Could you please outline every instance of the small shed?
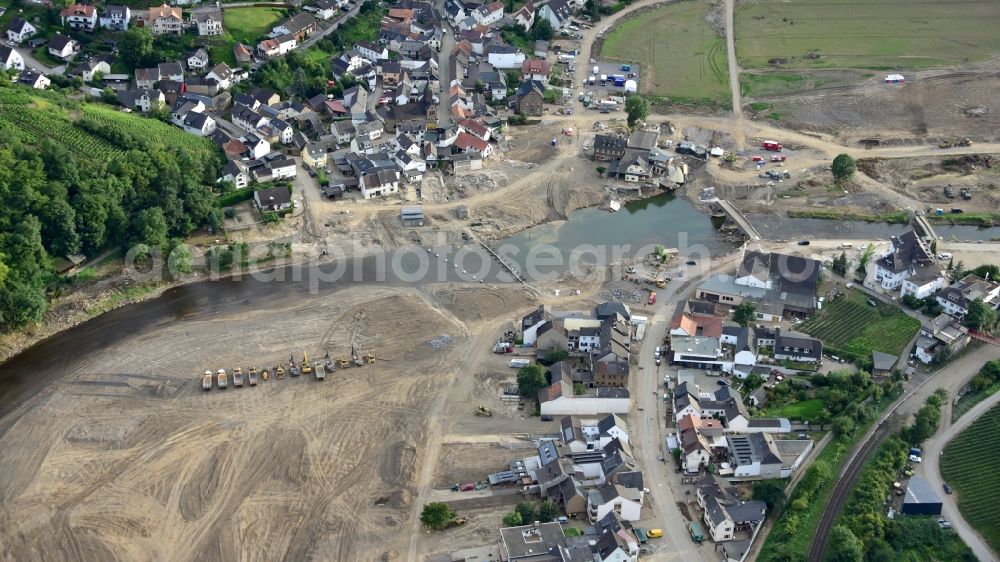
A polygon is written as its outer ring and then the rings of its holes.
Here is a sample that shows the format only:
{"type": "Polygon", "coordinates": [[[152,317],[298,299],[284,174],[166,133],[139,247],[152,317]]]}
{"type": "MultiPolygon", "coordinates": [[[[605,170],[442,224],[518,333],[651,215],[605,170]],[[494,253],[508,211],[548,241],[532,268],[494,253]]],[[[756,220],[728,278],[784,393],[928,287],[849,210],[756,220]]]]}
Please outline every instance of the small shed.
{"type": "Polygon", "coordinates": [[[469,216],[468,208],[464,205],[460,205],[455,208],[455,213],[457,218],[461,220],[466,220],[469,216]]]}
{"type": "Polygon", "coordinates": [[[81,254],[69,254],[56,261],[56,265],[57,273],[62,274],[73,273],[75,270],[86,262],[86,257],[81,254]]]}
{"type": "Polygon", "coordinates": [[[942,508],[942,501],[926,480],[918,476],[913,476],[909,481],[901,510],[902,514],[925,515],[940,515],[942,508]]]}
{"type": "Polygon", "coordinates": [[[549,49],[549,45],[548,41],[542,40],[535,40],[533,55],[540,58],[545,59],[547,55],[549,49]]]}
{"type": "Polygon", "coordinates": [[[403,207],[400,213],[401,221],[404,226],[424,226],[424,215],[422,207],[403,207]]]}
{"type": "Polygon", "coordinates": [[[898,360],[898,356],[877,351],[872,351],[873,375],[880,376],[888,375],[892,370],[898,360]]]}

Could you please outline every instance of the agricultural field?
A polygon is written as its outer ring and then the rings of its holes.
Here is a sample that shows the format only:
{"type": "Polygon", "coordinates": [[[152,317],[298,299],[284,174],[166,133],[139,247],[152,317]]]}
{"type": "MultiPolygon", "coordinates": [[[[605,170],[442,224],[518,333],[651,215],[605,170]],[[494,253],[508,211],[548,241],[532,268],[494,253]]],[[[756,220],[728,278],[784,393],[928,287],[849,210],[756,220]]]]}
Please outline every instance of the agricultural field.
{"type": "Polygon", "coordinates": [[[967,428],[945,447],[941,460],[942,477],[953,486],[957,494],[959,508],[963,516],[984,538],[995,551],[1000,551],[1000,513],[995,508],[1000,499],[1000,473],[996,470],[989,453],[1000,447],[1000,406],[995,406],[967,428]]]}
{"type": "Polygon", "coordinates": [[[606,37],[601,50],[601,58],[639,63],[645,71],[638,82],[642,93],[666,96],[679,101],[729,103],[728,71],[725,42],[706,20],[708,5],[697,2],[670,3],[657,9],[623,21],[606,37]]]}
{"type": "Polygon", "coordinates": [[[1000,50],[1000,10],[995,2],[960,0],[914,4],[904,0],[799,0],[793,3],[782,0],[758,0],[739,4],[735,15],[737,61],[742,68],[760,68],[776,65],[787,68],[923,69],[958,65],[987,59],[1000,50]]]}
{"type": "Polygon", "coordinates": [[[0,93],[0,125],[9,124],[16,128],[19,138],[30,143],[39,143],[46,139],[58,139],[72,152],[80,156],[107,160],[135,147],[128,144],[125,139],[134,139],[143,145],[194,150],[200,149],[212,155],[216,150],[210,141],[186,133],[177,128],[156,120],[122,112],[107,106],[95,104],[83,104],[80,109],[64,110],[43,97],[30,96],[20,92],[8,90],[0,93]],[[112,134],[96,134],[80,125],[79,120],[84,118],[91,120],[110,130],[112,134]],[[114,142],[118,136],[114,133],[121,133],[120,141],[114,142]]]}
{"type": "Polygon", "coordinates": [[[874,307],[868,304],[866,295],[860,291],[849,290],[845,295],[828,304],[812,319],[802,325],[802,331],[821,339],[826,347],[836,348],[835,353],[841,353],[859,358],[869,358],[872,351],[878,351],[899,355],[920,328],[919,321],[907,315],[897,307],[881,303],[874,307]]]}

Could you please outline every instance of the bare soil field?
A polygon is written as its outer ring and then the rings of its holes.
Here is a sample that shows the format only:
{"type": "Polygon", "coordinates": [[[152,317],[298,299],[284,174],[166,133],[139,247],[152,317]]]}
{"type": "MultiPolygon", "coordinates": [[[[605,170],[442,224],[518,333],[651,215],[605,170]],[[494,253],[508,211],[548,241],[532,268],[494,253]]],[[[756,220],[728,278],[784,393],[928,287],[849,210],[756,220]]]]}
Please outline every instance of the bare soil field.
{"type": "Polygon", "coordinates": [[[1000,205],[1000,157],[993,155],[965,155],[944,157],[911,159],[864,159],[859,162],[859,169],[871,177],[928,205],[939,207],[959,207],[968,212],[994,212],[1000,205]],[[968,188],[973,196],[969,201],[957,197],[961,188],[968,188]],[[943,189],[951,185],[957,198],[947,198],[943,189]]]}
{"type": "MultiPolygon", "coordinates": [[[[446,489],[457,483],[474,482],[484,480],[488,474],[508,469],[510,460],[535,454],[536,450],[532,443],[526,441],[521,448],[497,443],[449,443],[443,446],[441,454],[441,462],[435,475],[434,487],[446,489]]],[[[456,493],[456,499],[461,499],[461,493],[456,493]]]]}
{"type": "Polygon", "coordinates": [[[452,315],[438,310],[418,293],[397,289],[357,287],[309,299],[306,304],[252,310],[167,324],[151,333],[92,352],[67,371],[64,379],[45,388],[0,421],[0,439],[5,469],[0,476],[0,540],[7,560],[356,560],[397,559],[405,552],[414,481],[426,434],[428,403],[448,384],[467,349],[470,334],[452,315]],[[198,374],[208,368],[277,364],[291,352],[348,354],[351,342],[377,355],[378,364],[339,371],[322,384],[306,377],[267,381],[254,388],[202,391],[198,374]],[[431,346],[432,338],[448,334],[450,346],[431,346]]]}
{"type": "Polygon", "coordinates": [[[769,111],[779,115],[781,126],[793,129],[818,131],[834,134],[836,139],[849,144],[864,138],[874,138],[890,144],[896,139],[918,139],[922,141],[959,136],[983,142],[995,142],[1000,136],[1000,97],[996,94],[1000,86],[1000,73],[973,71],[957,72],[919,73],[908,77],[908,83],[900,85],[887,85],[874,78],[860,85],[822,88],[807,92],[758,98],[758,102],[770,104],[769,111]]]}

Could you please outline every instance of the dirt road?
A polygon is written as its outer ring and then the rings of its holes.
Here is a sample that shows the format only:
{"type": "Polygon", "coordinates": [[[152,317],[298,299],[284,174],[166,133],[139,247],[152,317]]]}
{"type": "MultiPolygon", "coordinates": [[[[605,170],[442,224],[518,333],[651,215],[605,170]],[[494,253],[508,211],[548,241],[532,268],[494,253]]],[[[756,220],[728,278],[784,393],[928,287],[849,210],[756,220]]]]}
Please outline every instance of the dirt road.
{"type": "Polygon", "coordinates": [[[937,433],[923,445],[923,463],[919,465],[916,472],[926,478],[932,489],[937,492],[943,503],[942,515],[951,522],[954,529],[981,562],[994,562],[1000,558],[989,546],[978,532],[964,520],[957,506],[956,496],[943,493],[943,479],[940,472],[940,458],[946,445],[962,431],[982,415],[1000,402],[1000,393],[997,393],[972,408],[955,423],[951,424],[951,408],[954,398],[949,398],[943,411],[941,425],[937,433]]]}
{"type": "Polygon", "coordinates": [[[735,24],[734,20],[735,0],[725,0],[725,21],[728,67],[729,80],[730,84],[733,116],[741,122],[743,118],[741,93],[739,73],[740,75],[740,69],[737,62],[735,46],[735,24]]]}
{"type": "Polygon", "coordinates": [[[856,444],[838,477],[837,485],[831,493],[829,502],[817,529],[817,533],[811,544],[808,560],[817,562],[822,559],[832,527],[850,492],[864,460],[890,432],[885,430],[892,415],[898,413],[907,419],[923,405],[925,400],[939,388],[944,388],[952,398],[959,392],[978,371],[984,362],[1000,358],[1000,348],[978,344],[977,347],[964,354],[944,368],[923,379],[911,379],[912,389],[899,398],[878,423],[873,425],[861,440],[856,444]]]}

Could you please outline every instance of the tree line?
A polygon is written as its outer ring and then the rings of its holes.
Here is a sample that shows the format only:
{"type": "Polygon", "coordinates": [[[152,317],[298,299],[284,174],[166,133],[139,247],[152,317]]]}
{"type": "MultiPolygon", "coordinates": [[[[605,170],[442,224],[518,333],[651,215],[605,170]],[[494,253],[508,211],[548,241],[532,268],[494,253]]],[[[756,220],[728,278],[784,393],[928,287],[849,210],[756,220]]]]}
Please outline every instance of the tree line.
{"type": "MultiPolygon", "coordinates": [[[[64,256],[80,253],[92,256],[107,248],[138,245],[167,249],[173,239],[186,236],[201,225],[221,225],[221,215],[214,202],[212,189],[221,160],[218,151],[156,144],[91,121],[79,128],[122,149],[117,155],[103,159],[72,152],[57,138],[37,139],[11,125],[0,123],[0,134],[6,140],[0,148],[0,188],[5,204],[0,210],[0,320],[10,329],[41,320],[48,307],[47,293],[59,288],[54,263],[64,256]]],[[[71,105],[64,97],[50,92],[51,103],[71,105]]]]}

